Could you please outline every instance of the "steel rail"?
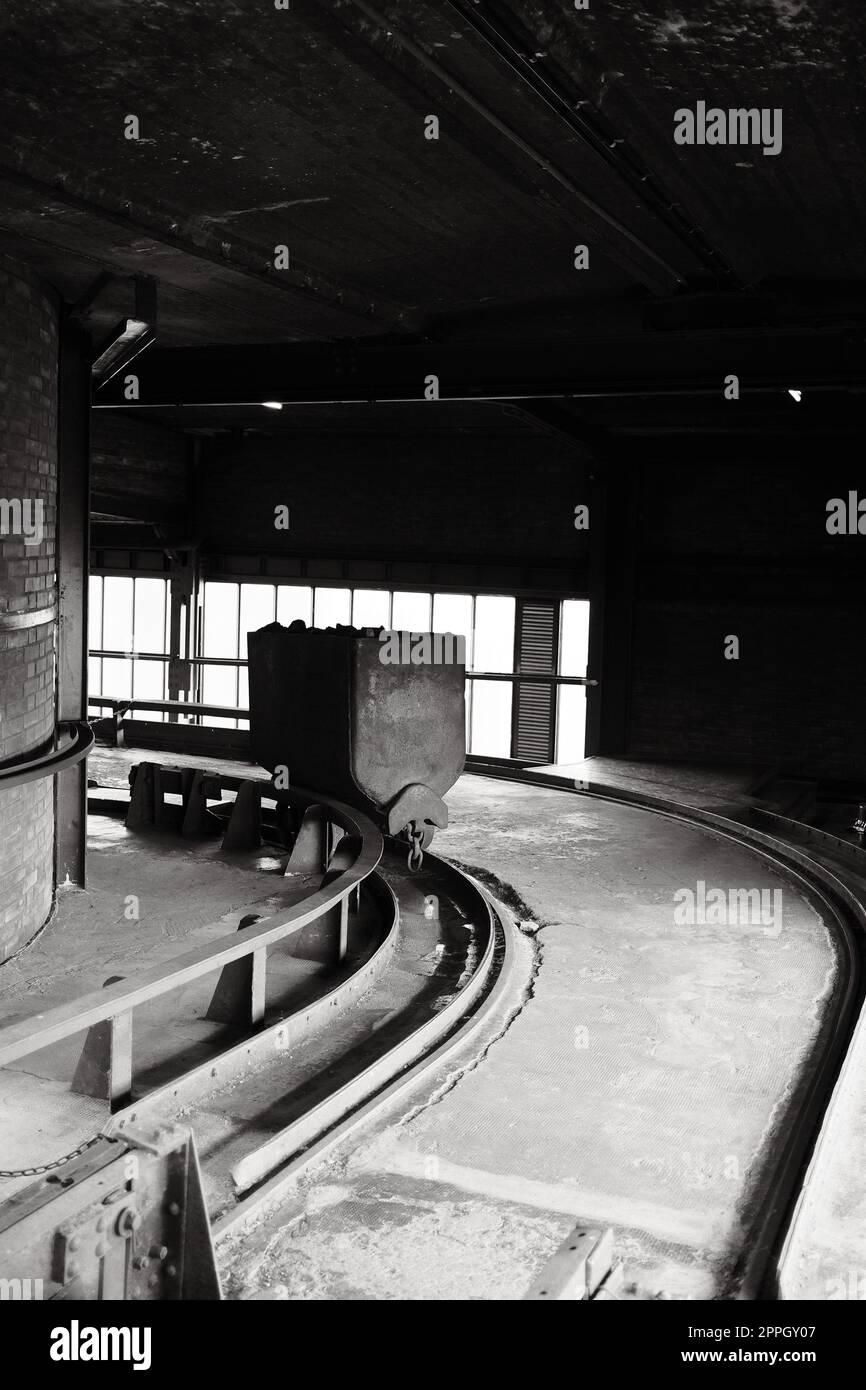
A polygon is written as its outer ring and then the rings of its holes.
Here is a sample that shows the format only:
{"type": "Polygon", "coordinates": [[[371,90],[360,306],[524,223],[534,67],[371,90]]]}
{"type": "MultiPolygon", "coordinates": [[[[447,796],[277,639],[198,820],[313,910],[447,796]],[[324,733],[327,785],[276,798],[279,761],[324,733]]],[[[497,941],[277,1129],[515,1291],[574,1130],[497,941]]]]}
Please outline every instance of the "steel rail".
{"type": "Polygon", "coordinates": [[[121,1132],[129,1124],[139,1123],[144,1118],[152,1118],[163,1124],[169,1110],[188,1109],[219,1089],[234,1084],[250,1072],[298,1043],[336,1008],[355,1002],[359,996],[377,983],[393,957],[400,925],[399,902],[390,888],[374,870],[366,881],[382,898],[385,933],[381,941],[351,974],[321,995],[214,1057],[146,1093],[112,1115],[103,1132],[110,1135],[121,1132]]]}
{"type": "MultiPolygon", "coordinates": [[[[366,0],[350,0],[358,10],[395,45],[407,52],[420,66],[528,158],[616,236],[617,242],[606,250],[610,259],[628,257],[627,268],[633,276],[653,289],[671,291],[685,284],[685,275],[605,207],[589,196],[571,177],[509,123],[503,119],[451,72],[445,69],[427,49],[366,0]]],[[[361,32],[369,43],[369,31],[364,27],[361,32]]]]}
{"type": "Polygon", "coordinates": [[[425,865],[433,866],[438,880],[455,886],[468,906],[473,924],[480,932],[483,945],[479,958],[467,981],[440,1010],[359,1073],[242,1159],[231,1172],[238,1191],[247,1191],[316,1139],[381,1088],[396,1075],[415,1062],[450,1031],[458,1020],[473,1008],[487,981],[494,964],[495,924],[489,900],[461,871],[426,850],[425,865]]]}
{"type": "Polygon", "coordinates": [[[396,1075],[310,1141],[285,1163],[246,1194],[213,1224],[214,1243],[226,1241],[259,1221],[292,1193],[300,1179],[329,1157],[340,1144],[352,1136],[364,1125],[385,1113],[407,1105],[423,1083],[446,1067],[458,1067],[465,1048],[485,1021],[501,1009],[518,967],[517,935],[492,904],[486,891],[469,876],[449,865],[449,869],[457,874],[483,897],[491,910],[497,954],[501,948],[501,960],[494,959],[488,971],[483,995],[431,1048],[429,1038],[426,1050],[396,1075]]]}
{"type": "MultiPolygon", "coordinates": [[[[109,708],[163,710],[170,712],[199,711],[212,709],[214,713],[248,717],[249,711],[229,706],[208,705],[184,701],[161,700],[154,698],[95,696],[87,697],[90,704],[109,708]]],[[[599,681],[586,677],[568,676],[553,672],[496,672],[466,669],[466,680],[525,681],[560,685],[597,685],[599,681]]],[[[182,659],[190,666],[215,666],[248,670],[248,658],[191,657],[182,659]]],[[[89,654],[92,658],[157,660],[167,663],[173,659],[167,654],[154,655],[91,649],[89,654]]]]}
{"type": "MultiPolygon", "coordinates": [[[[734,1298],[778,1299],[781,1260],[790,1240],[799,1194],[854,1032],[861,1015],[866,911],[858,894],[840,877],[802,847],[727,815],[629,789],[574,785],[572,778],[476,761],[470,770],[479,775],[643,810],[708,831],[750,850],[784,873],[820,911],[839,947],[839,989],[823,1024],[820,1051],[801,1087],[796,1108],[789,1103],[785,1137],[757,1174],[749,1190],[757,1198],[747,1247],[740,1252],[730,1288],[734,1298]]],[[[242,1160],[233,1171],[239,1190],[249,1193],[217,1223],[216,1236],[223,1239],[280,1198],[303,1171],[384,1106],[419,1083],[448,1046],[448,1033],[461,1038],[487,1015],[476,1007],[493,972],[495,923],[488,899],[465,874],[436,858],[436,871],[458,879],[484,902],[488,933],[482,956],[467,983],[440,1012],[355,1077],[242,1160]]],[[[243,941],[233,933],[204,950],[189,952],[160,968],[0,1031],[0,1066],[166,992],[290,935],[335,906],[357,882],[374,871],[382,855],[383,839],[363,815],[340,803],[327,802],[335,822],[352,833],[362,833],[363,847],[355,863],[333,885],[243,933],[243,941]],[[363,832],[366,825],[378,842],[372,851],[363,832]]],[[[216,1087],[242,1072],[255,1036],[117,1114],[118,1125],[172,1092],[190,1097],[206,1071],[217,1066],[216,1087]]],[[[264,1031],[262,1048],[282,1048],[287,1029],[303,1028],[313,1007],[319,1013],[339,1002],[336,990],[264,1031]]],[[[300,792],[301,799],[321,801],[313,792],[300,792]]]]}
{"type": "MultiPolygon", "coordinates": [[[[146,1118],[161,1124],[170,1112],[193,1107],[209,1094],[239,1083],[324,1025],[335,1008],[348,1006],[385,976],[396,950],[400,919],[400,898],[377,871],[384,848],[383,837],[360,812],[299,787],[292,796],[300,804],[315,802],[325,805],[329,818],[351,833],[363,832],[362,849],[353,866],[334,881],[328,892],[319,890],[289,909],[199,950],[186,953],[161,966],[0,1031],[0,1067],[104,1020],[130,1017],[133,1008],[292,934],[343,901],[364,876],[384,902],[385,935],[352,973],[317,998],[159,1086],[115,1109],[102,1133],[121,1138],[126,1126],[146,1118]]],[[[496,955],[497,921],[485,892],[461,871],[428,853],[424,858],[434,867],[436,884],[447,885],[476,931],[477,955],[467,979],[445,1005],[353,1077],[241,1160],[233,1176],[245,1195],[237,1206],[245,1221],[257,1206],[259,1188],[269,1194],[285,1180],[286,1162],[301,1149],[311,1151],[355,1124],[354,1115],[366,1114],[376,1093],[399,1094],[450,1048],[450,1042],[478,1025],[485,1012],[476,1006],[489,990],[497,997],[505,981],[496,955]]],[[[234,1225],[233,1210],[221,1217],[221,1234],[234,1225]]],[[[121,1033],[121,1046],[132,1036],[129,1028],[121,1033]]],[[[131,1054],[126,1067],[131,1086],[131,1054]]]]}
{"type": "Polygon", "coordinates": [[[174,959],[45,1012],[0,1029],[0,1066],[4,1066],[95,1024],[127,1015],[136,1007],[175,990],[225,966],[264,949],[296,933],[342,903],[349,893],[374,871],[380,861],[384,845],[382,835],[367,817],[340,802],[321,799],[298,787],[297,796],[324,804],[331,819],[349,834],[360,836],[362,843],[356,861],[329,885],[319,889],[301,902],[258,923],[226,935],[205,947],[185,952],[174,959]]]}
{"type": "Polygon", "coordinates": [[[770,1173],[760,1172],[767,1191],[752,1224],[748,1246],[740,1251],[733,1277],[733,1297],[742,1299],[777,1300],[780,1295],[781,1266],[791,1235],[799,1198],[858,1022],[865,1017],[863,1008],[866,985],[866,906],[840,877],[804,849],[732,817],[665,798],[622,788],[611,789],[598,785],[575,786],[575,780],[553,774],[478,762],[470,770],[478,775],[645,810],[717,834],[758,854],[797,882],[810,901],[821,909],[822,920],[834,930],[839,954],[840,987],[830,1014],[824,1019],[823,1046],[806,1078],[797,1105],[789,1105],[785,1119],[788,1129],[778,1154],[773,1157],[770,1173]]]}
{"type": "Polygon", "coordinates": [[[57,618],[57,604],[51,604],[41,609],[22,611],[5,611],[0,614],[0,632],[7,631],[20,631],[48,625],[54,623],[57,618]]]}
{"type": "Polygon", "coordinates": [[[733,269],[703,231],[663,186],[622,135],[610,125],[599,108],[545,53],[539,53],[539,39],[527,31],[521,35],[514,15],[505,12],[502,6],[487,4],[483,7],[464,0],[446,0],[446,4],[478,34],[491,51],[505,64],[514,76],[590,150],[610,167],[651,214],[664,224],[703,268],[735,285],[740,283],[733,269]]]}
{"type": "Polygon", "coordinates": [[[61,773],[87,757],[94,745],[94,736],[89,724],[83,721],[73,721],[59,724],[55,732],[57,746],[34,757],[11,760],[0,765],[0,792],[61,773]]]}

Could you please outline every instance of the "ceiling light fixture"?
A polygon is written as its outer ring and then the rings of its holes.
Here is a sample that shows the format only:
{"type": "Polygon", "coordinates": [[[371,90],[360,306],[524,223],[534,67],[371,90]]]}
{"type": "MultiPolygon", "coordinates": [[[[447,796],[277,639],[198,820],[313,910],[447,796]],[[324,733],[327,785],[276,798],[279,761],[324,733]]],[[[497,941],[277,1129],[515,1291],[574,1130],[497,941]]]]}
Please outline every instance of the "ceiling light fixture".
{"type": "Polygon", "coordinates": [[[156,282],[149,276],[135,276],[135,305],[133,315],[120,320],[113,330],[97,349],[91,368],[92,376],[98,386],[103,386],[156,339],[157,305],[156,282]]]}

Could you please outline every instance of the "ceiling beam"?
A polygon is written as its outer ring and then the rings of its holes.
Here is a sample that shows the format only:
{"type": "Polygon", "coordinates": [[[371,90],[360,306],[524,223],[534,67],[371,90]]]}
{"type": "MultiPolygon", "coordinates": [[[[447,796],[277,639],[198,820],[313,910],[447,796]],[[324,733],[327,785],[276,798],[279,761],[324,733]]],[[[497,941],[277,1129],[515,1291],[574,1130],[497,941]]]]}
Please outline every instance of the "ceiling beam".
{"type": "Polygon", "coordinates": [[[589,452],[601,460],[610,448],[611,442],[608,432],[573,412],[555,398],[541,399],[503,405],[502,409],[510,416],[541,429],[550,436],[578,447],[581,452],[589,452]]]}
{"type": "MultiPolygon", "coordinates": [[[[278,293],[325,304],[343,314],[387,329],[418,333],[420,328],[409,308],[357,291],[347,284],[332,281],[316,269],[292,258],[288,269],[279,270],[274,267],[274,248],[255,245],[232,233],[230,238],[221,238],[200,228],[186,225],[183,215],[169,209],[122,204],[107,192],[98,198],[71,190],[61,179],[51,180],[20,169],[0,165],[0,183],[25,189],[44,205],[61,203],[98,224],[110,224],[125,230],[132,239],[145,238],[191,259],[210,263],[226,271],[263,283],[278,293]]],[[[163,264],[159,278],[173,283],[163,264]]],[[[129,276],[134,272],[117,268],[117,273],[129,276]]],[[[74,260],[79,253],[70,250],[69,257],[74,260]]]]}
{"type": "Polygon", "coordinates": [[[474,0],[444,0],[464,24],[468,24],[524,88],[556,116],[579,141],[607,164],[653,215],[675,235],[693,259],[730,289],[739,283],[731,266],[679,203],[674,200],[651,169],[645,165],[622,134],[593,105],[583,90],[548,56],[538,38],[528,33],[506,6],[496,0],[486,0],[483,8],[474,0]]]}
{"type": "Polygon", "coordinates": [[[580,204],[585,224],[594,228],[599,238],[605,238],[601,248],[604,255],[638,282],[657,293],[670,293],[686,283],[685,275],[580,188],[571,177],[444,67],[419,43],[366,0],[353,0],[347,5],[338,0],[338,14],[344,26],[350,27],[352,8],[358,11],[358,22],[351,27],[361,42],[368,46],[386,43],[390,46],[388,65],[396,69],[394,50],[402,50],[412,63],[434,78],[452,95],[518,150],[574,201],[580,204]]]}
{"type": "Polygon", "coordinates": [[[866,386],[866,324],[817,331],[671,332],[573,340],[567,345],[525,344],[518,347],[438,345],[298,344],[166,349],[152,348],[136,364],[137,391],[125,385],[128,373],[119,375],[94,392],[95,408],[202,405],[260,405],[266,401],[290,404],[434,401],[438,399],[504,401],[551,397],[567,399],[650,396],[714,396],[722,400],[726,376],[737,375],[741,395],[795,388],[824,390],[866,386]]]}

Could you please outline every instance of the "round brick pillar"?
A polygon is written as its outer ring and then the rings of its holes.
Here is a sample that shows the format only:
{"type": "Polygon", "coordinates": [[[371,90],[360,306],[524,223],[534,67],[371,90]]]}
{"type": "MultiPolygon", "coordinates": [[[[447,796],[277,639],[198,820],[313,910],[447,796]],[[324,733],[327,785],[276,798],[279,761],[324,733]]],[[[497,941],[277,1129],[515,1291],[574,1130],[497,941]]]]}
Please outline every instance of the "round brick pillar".
{"type": "MultiPolygon", "coordinates": [[[[55,653],[57,582],[55,556],[58,365],[58,303],[55,294],[24,266],[0,254],[0,767],[51,749],[55,723],[55,653]]],[[[54,889],[54,783],[50,776],[4,791],[0,780],[0,962],[41,929],[52,908],[54,889]]]]}

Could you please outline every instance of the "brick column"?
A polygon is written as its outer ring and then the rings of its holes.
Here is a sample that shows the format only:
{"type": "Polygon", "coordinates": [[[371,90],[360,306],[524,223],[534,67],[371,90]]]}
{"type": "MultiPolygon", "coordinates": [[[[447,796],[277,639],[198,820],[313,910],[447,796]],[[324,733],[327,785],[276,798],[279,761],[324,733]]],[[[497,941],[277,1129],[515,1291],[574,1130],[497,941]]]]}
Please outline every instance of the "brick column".
{"type": "MultiPolygon", "coordinates": [[[[0,764],[50,749],[55,723],[56,558],[55,547],[57,463],[58,304],[56,295],[23,266],[0,254],[0,764]]],[[[51,910],[54,888],[54,785],[51,777],[0,792],[0,962],[40,930],[51,910]]]]}

